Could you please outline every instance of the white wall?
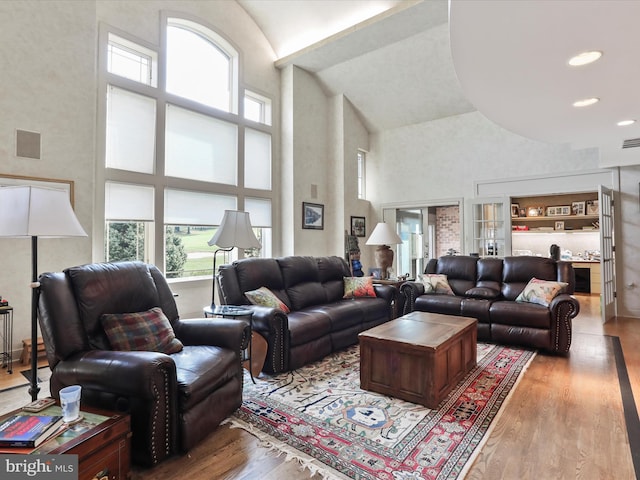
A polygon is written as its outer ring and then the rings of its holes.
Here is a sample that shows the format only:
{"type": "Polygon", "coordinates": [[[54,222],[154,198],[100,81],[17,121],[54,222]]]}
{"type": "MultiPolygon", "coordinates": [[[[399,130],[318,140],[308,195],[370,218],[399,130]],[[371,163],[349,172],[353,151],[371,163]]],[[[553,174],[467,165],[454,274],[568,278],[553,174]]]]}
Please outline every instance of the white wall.
{"type": "Polygon", "coordinates": [[[412,202],[435,198],[473,197],[473,182],[487,179],[519,177],[549,173],[596,169],[598,165],[597,151],[593,149],[574,151],[565,145],[546,144],[521,137],[495,125],[477,111],[421,124],[413,125],[372,135],[369,173],[376,176],[372,181],[381,187],[370,193],[369,198],[375,205],[405,201],[412,202]]]}
{"type": "Polygon", "coordinates": [[[615,197],[615,239],[616,251],[615,255],[618,310],[618,315],[623,316],[640,318],[640,200],[639,196],[640,176],[640,166],[630,166],[620,168],[620,190],[615,197]]]}
{"type": "MultiPolygon", "coordinates": [[[[70,180],[75,181],[75,211],[85,231],[92,233],[94,208],[102,208],[102,200],[94,198],[95,167],[98,156],[96,151],[97,57],[99,22],[105,22],[155,45],[160,45],[160,9],[203,20],[234,43],[243,54],[241,69],[244,75],[244,86],[273,98],[274,118],[274,161],[280,158],[279,128],[280,116],[280,72],[272,65],[276,55],[253,21],[236,2],[187,0],[177,1],[63,1],[59,0],[37,1],[0,1],[0,112],[0,173],[70,180]],[[39,161],[15,156],[15,129],[39,132],[42,137],[42,155],[39,161]]],[[[0,295],[8,299],[14,308],[14,351],[21,349],[21,339],[30,337],[30,284],[31,269],[30,240],[0,238],[0,254],[3,260],[0,276],[0,295]]],[[[92,238],[76,239],[40,239],[39,244],[38,272],[59,271],[66,267],[92,261],[92,238]]],[[[171,286],[179,295],[177,302],[182,316],[201,315],[201,307],[209,303],[212,283],[208,280],[189,284],[177,282],[171,286]]],[[[277,165],[274,189],[280,190],[277,165]]],[[[277,221],[280,199],[273,204],[277,221]]]]}
{"type": "MultiPolygon", "coordinates": [[[[92,231],[96,93],[95,87],[96,43],[95,8],[92,2],[36,2],[0,1],[0,113],[0,173],[75,181],[75,211],[85,231],[92,231]],[[41,133],[41,159],[20,158],[15,155],[16,128],[41,133]]],[[[14,310],[13,348],[21,349],[21,339],[30,338],[31,291],[28,286],[31,280],[30,240],[1,238],[0,243],[2,269],[0,276],[0,295],[8,299],[14,310]]],[[[91,243],[89,238],[39,239],[38,272],[55,271],[71,265],[89,262],[91,258],[91,243]]]]}

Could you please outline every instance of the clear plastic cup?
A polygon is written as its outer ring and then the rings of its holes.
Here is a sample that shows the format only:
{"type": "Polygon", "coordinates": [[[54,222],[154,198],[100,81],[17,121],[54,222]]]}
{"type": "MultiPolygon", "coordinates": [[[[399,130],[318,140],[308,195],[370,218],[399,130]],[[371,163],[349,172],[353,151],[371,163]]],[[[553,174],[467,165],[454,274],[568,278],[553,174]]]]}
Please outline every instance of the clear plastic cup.
{"type": "Polygon", "coordinates": [[[80,413],[81,385],[72,385],[59,390],[60,402],[62,408],[63,418],[63,422],[72,422],[78,419],[80,413]]]}

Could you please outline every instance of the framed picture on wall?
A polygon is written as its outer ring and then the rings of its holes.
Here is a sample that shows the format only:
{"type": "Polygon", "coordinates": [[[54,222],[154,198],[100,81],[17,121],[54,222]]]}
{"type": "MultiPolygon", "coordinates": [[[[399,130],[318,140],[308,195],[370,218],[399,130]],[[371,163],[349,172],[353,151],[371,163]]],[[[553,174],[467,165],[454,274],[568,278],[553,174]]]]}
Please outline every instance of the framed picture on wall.
{"type": "Polygon", "coordinates": [[[358,237],[365,237],[366,233],[366,222],[365,217],[351,216],[351,235],[358,237]]]}
{"type": "Polygon", "coordinates": [[[303,202],[302,211],[302,229],[313,229],[322,230],[324,227],[324,205],[318,204],[313,203],[303,202]]]}
{"type": "Polygon", "coordinates": [[[565,225],[564,221],[555,221],[555,224],[554,229],[557,230],[563,230],[565,229],[565,225]]]}

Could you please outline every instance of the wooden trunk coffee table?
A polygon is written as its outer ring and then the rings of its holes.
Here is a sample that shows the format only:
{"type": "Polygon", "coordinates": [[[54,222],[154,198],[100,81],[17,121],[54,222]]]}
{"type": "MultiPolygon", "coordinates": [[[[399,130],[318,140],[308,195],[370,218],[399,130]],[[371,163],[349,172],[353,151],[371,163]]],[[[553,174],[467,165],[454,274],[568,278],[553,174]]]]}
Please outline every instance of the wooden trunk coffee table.
{"type": "Polygon", "coordinates": [[[412,312],[406,315],[363,332],[359,334],[360,350],[360,378],[361,388],[420,404],[432,409],[437,408],[440,403],[476,364],[477,346],[477,321],[471,318],[421,312],[412,312]]]}

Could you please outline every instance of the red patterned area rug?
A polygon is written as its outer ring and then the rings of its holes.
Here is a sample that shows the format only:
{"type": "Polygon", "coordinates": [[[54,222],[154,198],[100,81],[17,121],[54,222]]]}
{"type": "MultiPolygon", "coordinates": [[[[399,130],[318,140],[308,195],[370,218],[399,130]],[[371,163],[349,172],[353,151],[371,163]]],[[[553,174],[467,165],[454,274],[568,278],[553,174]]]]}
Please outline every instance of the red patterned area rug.
{"type": "Polygon", "coordinates": [[[254,385],[246,373],[242,406],[230,420],[231,426],[245,429],[258,437],[264,445],[297,461],[312,473],[318,473],[325,479],[375,479],[394,480],[449,479],[463,478],[511,392],[535,355],[533,351],[478,343],[478,364],[441,404],[437,410],[359,389],[359,348],[354,346],[295,371],[271,376],[263,374],[254,385]]]}

